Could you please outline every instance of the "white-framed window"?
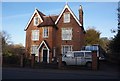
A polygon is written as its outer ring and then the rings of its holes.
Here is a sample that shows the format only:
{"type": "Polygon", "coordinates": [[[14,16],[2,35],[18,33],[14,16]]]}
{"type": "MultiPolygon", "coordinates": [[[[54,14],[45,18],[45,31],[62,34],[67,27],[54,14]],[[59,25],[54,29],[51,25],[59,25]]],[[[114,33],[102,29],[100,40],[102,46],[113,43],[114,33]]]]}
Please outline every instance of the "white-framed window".
{"type": "Polygon", "coordinates": [[[62,54],[68,53],[66,52],[68,51],[72,51],[72,45],[62,45],[62,50],[61,48],[62,54]]]}
{"type": "Polygon", "coordinates": [[[64,23],[69,23],[70,21],[70,13],[64,13],[64,23]]]}
{"type": "Polygon", "coordinates": [[[33,54],[37,55],[38,53],[38,48],[37,50],[38,46],[39,45],[32,45],[31,48],[31,54],[33,54]]]}
{"type": "Polygon", "coordinates": [[[72,28],[62,28],[62,40],[72,40],[72,28]]]}
{"type": "Polygon", "coordinates": [[[32,40],[34,41],[38,41],[39,39],[39,30],[32,30],[32,40]]]}
{"type": "Polygon", "coordinates": [[[39,23],[39,19],[36,15],[36,17],[34,17],[34,26],[37,26],[39,23]]]}
{"type": "Polygon", "coordinates": [[[49,30],[49,28],[47,27],[43,27],[43,38],[48,38],[49,30]]]}

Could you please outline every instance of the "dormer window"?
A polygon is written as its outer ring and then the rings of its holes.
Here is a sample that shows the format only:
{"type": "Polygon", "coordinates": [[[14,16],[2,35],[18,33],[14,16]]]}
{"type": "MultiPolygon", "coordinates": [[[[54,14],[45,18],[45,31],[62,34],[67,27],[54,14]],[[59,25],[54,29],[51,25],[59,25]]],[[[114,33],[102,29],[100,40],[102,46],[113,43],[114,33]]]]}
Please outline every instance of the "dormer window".
{"type": "Polygon", "coordinates": [[[70,13],[64,13],[64,23],[69,23],[70,21],[70,13]]]}
{"type": "Polygon", "coordinates": [[[34,17],[34,26],[37,26],[39,23],[39,18],[38,17],[34,17]]]}

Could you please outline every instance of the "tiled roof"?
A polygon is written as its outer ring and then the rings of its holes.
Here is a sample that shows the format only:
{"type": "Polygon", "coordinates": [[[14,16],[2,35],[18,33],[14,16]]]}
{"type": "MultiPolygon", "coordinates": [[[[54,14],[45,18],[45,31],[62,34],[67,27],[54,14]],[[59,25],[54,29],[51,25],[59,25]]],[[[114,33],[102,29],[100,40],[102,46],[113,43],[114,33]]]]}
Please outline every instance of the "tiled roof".
{"type": "Polygon", "coordinates": [[[58,15],[54,16],[43,16],[43,22],[37,27],[46,26],[51,26],[55,25],[55,22],[58,16],[58,15]]]}

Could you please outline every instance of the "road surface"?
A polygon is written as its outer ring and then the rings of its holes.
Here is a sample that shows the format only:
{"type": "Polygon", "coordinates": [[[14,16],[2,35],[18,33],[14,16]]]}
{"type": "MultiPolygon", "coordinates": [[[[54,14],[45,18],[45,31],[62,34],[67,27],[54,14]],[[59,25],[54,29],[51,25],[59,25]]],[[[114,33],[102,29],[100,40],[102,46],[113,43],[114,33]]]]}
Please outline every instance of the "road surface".
{"type": "Polygon", "coordinates": [[[118,79],[119,77],[119,71],[115,69],[107,69],[95,71],[89,70],[67,70],[51,69],[40,69],[24,68],[17,68],[3,67],[2,72],[2,77],[3,81],[5,79],[118,79]]]}

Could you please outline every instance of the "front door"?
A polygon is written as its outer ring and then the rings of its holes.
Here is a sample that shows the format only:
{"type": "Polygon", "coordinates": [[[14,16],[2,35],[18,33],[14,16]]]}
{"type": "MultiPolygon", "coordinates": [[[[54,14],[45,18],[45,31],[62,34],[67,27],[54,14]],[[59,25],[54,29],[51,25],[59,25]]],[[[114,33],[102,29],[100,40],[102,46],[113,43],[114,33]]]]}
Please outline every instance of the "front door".
{"type": "Polygon", "coordinates": [[[45,49],[43,49],[43,62],[47,63],[47,50],[45,49]]]}

